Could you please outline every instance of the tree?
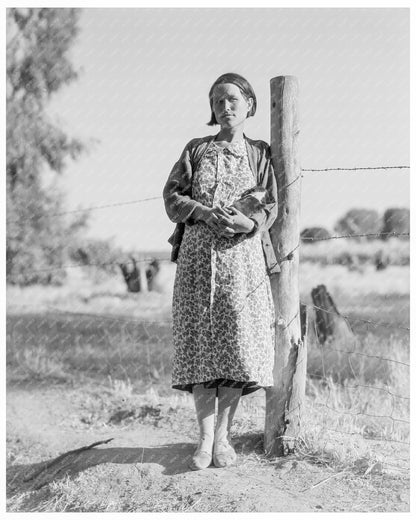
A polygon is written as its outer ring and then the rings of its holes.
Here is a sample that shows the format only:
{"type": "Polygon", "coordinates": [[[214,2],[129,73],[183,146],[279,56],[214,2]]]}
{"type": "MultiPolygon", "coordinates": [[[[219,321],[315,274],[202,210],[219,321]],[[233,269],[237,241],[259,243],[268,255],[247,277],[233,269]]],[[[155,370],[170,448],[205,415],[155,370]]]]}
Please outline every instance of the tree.
{"type": "Polygon", "coordinates": [[[335,226],[335,231],[342,235],[369,234],[381,233],[382,223],[377,211],[368,209],[350,209],[345,215],[345,216],[338,220],[335,226]]]}
{"type": "Polygon", "coordinates": [[[44,172],[48,169],[55,174],[60,174],[64,171],[66,157],[76,159],[85,147],[79,140],[70,138],[60,129],[51,122],[46,113],[46,105],[52,94],[78,77],[66,55],[78,32],[79,9],[65,8],[12,8],[7,10],[6,91],[7,100],[6,161],[7,243],[6,248],[7,282],[25,284],[36,283],[58,283],[64,276],[63,271],[53,269],[61,266],[66,259],[65,246],[74,234],[86,226],[87,218],[84,213],[70,223],[61,214],[63,210],[63,197],[53,182],[50,187],[45,186],[44,172]]]}
{"type": "MultiPolygon", "coordinates": [[[[410,210],[407,208],[391,208],[386,210],[383,216],[383,233],[410,233],[410,210]]],[[[387,239],[390,237],[384,236],[381,238],[387,239]]],[[[408,239],[408,237],[402,237],[400,238],[408,239]]]]}
{"type": "Polygon", "coordinates": [[[302,242],[307,244],[308,243],[313,243],[315,239],[316,240],[329,238],[330,234],[327,229],[326,229],[322,227],[311,227],[309,228],[304,228],[300,234],[302,242]]]}

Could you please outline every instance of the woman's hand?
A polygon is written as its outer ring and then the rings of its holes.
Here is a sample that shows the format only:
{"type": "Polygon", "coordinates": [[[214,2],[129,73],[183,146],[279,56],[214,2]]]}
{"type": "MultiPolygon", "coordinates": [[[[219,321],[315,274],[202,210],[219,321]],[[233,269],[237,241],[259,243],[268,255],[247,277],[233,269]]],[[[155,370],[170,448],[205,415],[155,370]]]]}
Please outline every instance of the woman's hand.
{"type": "Polygon", "coordinates": [[[198,206],[194,211],[193,216],[195,220],[204,222],[211,227],[220,232],[225,228],[227,224],[231,224],[232,222],[228,213],[224,209],[220,207],[216,207],[212,208],[205,206],[198,206]]]}
{"type": "Polygon", "coordinates": [[[201,207],[197,207],[194,211],[194,216],[195,220],[203,221],[218,232],[222,236],[229,238],[233,237],[236,233],[248,233],[252,231],[254,227],[254,221],[247,217],[242,212],[231,206],[226,208],[216,207],[212,208],[205,206],[201,207]]]}
{"type": "Polygon", "coordinates": [[[252,231],[255,224],[253,220],[247,217],[240,211],[232,206],[224,209],[223,211],[226,212],[227,217],[221,217],[219,223],[220,229],[220,233],[222,236],[231,237],[238,233],[248,233],[252,231]]]}

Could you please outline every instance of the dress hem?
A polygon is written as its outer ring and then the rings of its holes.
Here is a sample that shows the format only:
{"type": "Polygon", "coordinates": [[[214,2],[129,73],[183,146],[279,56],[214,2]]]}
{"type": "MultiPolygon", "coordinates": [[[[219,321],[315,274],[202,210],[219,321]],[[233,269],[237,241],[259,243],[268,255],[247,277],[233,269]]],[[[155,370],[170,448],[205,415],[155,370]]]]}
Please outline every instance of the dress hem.
{"type": "Polygon", "coordinates": [[[186,391],[193,394],[193,387],[197,384],[203,384],[205,388],[216,388],[216,395],[218,398],[218,388],[221,386],[240,388],[242,389],[242,396],[252,393],[262,388],[270,387],[273,385],[260,385],[255,381],[251,381],[247,382],[237,381],[230,379],[220,378],[216,379],[202,382],[177,384],[172,384],[172,388],[177,390],[186,391]]]}

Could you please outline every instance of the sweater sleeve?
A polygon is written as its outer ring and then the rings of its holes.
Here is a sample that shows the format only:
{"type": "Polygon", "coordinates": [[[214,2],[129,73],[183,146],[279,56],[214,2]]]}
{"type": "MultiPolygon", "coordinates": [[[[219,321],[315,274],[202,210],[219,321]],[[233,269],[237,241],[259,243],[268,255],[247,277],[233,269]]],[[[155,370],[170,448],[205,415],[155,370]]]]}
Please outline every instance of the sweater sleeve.
{"type": "Polygon", "coordinates": [[[247,236],[252,236],[258,232],[262,232],[270,228],[277,217],[278,211],[278,199],[277,184],[271,159],[270,147],[267,145],[263,150],[259,166],[258,179],[259,177],[259,185],[263,187],[267,190],[267,203],[264,208],[253,214],[251,218],[254,222],[254,229],[247,236]]]}
{"type": "Polygon", "coordinates": [[[193,224],[192,214],[197,206],[201,208],[202,204],[192,199],[191,195],[192,185],[192,165],[190,157],[191,141],[185,147],[179,159],[173,166],[163,190],[163,195],[166,212],[171,221],[175,223],[184,223],[193,224]]]}

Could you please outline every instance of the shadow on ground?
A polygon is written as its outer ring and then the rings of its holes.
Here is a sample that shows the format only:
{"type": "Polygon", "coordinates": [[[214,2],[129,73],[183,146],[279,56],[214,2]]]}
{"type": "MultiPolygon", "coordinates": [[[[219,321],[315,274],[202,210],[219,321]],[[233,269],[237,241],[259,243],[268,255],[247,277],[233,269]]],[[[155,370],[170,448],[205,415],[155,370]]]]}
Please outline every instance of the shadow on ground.
{"type": "MultiPolygon", "coordinates": [[[[7,469],[7,497],[9,498],[15,494],[38,490],[44,486],[54,481],[60,480],[68,476],[73,479],[80,473],[89,468],[102,464],[112,463],[117,464],[145,464],[150,463],[157,464],[163,467],[162,475],[172,475],[191,472],[188,466],[196,447],[195,443],[173,443],[155,447],[130,447],[96,448],[88,449],[75,453],[71,451],[52,459],[33,464],[10,465],[7,469]]],[[[237,453],[244,455],[254,452],[261,453],[262,445],[262,437],[257,434],[248,434],[234,437],[233,442],[237,453]]]]}

